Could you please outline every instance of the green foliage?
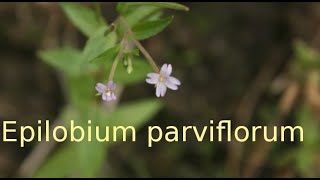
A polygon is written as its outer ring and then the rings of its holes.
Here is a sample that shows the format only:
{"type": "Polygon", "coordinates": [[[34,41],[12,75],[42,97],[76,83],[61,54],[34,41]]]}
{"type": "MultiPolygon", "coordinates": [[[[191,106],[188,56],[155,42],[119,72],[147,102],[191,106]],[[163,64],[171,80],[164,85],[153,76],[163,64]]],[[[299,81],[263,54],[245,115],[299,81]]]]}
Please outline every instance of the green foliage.
{"type": "Polygon", "coordinates": [[[122,13],[125,13],[130,7],[135,6],[142,6],[140,5],[148,6],[152,6],[162,8],[166,8],[178,10],[189,11],[189,8],[183,5],[177,3],[169,2],[120,2],[122,3],[118,3],[117,10],[122,13]]]}
{"type": "MultiPolygon", "coordinates": [[[[97,100],[95,86],[97,82],[106,82],[107,78],[107,73],[110,72],[116,56],[120,53],[121,47],[120,40],[123,34],[123,27],[118,25],[112,26],[108,26],[100,12],[99,4],[96,3],[96,9],[89,8],[77,3],[64,2],[60,4],[63,11],[68,19],[72,22],[74,26],[88,38],[83,48],[79,49],[70,47],[62,47],[54,49],[43,50],[38,53],[39,57],[46,63],[60,72],[61,72],[61,80],[68,104],[61,112],[61,118],[68,128],[71,119],[76,120],[76,124],[83,127],[88,126],[87,120],[91,120],[92,132],[92,136],[95,137],[95,126],[99,127],[103,133],[106,126],[110,126],[110,140],[112,140],[112,126],[133,126],[137,130],[156,114],[162,106],[161,102],[154,99],[142,100],[138,100],[123,104],[118,105],[114,112],[108,113],[104,110],[102,102],[97,104],[97,100]],[[116,30],[116,26],[120,29],[116,30]]],[[[112,141],[100,143],[95,141],[93,137],[91,143],[85,140],[81,142],[68,142],[58,149],[38,170],[33,177],[100,177],[100,173],[104,162],[107,156],[108,147],[114,143],[112,141]]],[[[185,6],[180,5],[176,3],[128,3],[120,2],[117,6],[117,10],[126,20],[135,35],[127,39],[135,38],[138,40],[147,39],[163,31],[172,21],[174,17],[161,18],[162,14],[162,9],[167,8],[181,10],[188,10],[185,6]]],[[[147,73],[152,71],[151,67],[144,58],[139,57],[139,50],[127,47],[119,62],[126,62],[124,66],[117,66],[113,80],[118,84],[125,85],[133,85],[144,81],[147,73]]],[[[85,135],[88,131],[85,127],[85,135]]],[[[71,130],[68,129],[68,136],[71,130]]],[[[122,138],[121,133],[118,138],[122,138]]]]}
{"type": "Polygon", "coordinates": [[[94,11],[91,9],[83,6],[77,3],[71,2],[64,2],[60,4],[64,12],[69,19],[73,24],[75,26],[81,31],[84,35],[89,36],[95,33],[96,30],[102,27],[106,27],[107,25],[108,24],[100,19],[104,19],[94,11]]]}
{"type": "MultiPolygon", "coordinates": [[[[43,166],[35,175],[34,177],[69,177],[73,175],[83,177],[99,177],[98,172],[100,169],[105,158],[107,147],[114,142],[113,141],[105,142],[98,142],[93,138],[92,138],[92,142],[85,141],[69,143],[55,153],[43,166]]],[[[82,111],[72,117],[78,117],[76,125],[84,125],[88,119],[92,119],[91,127],[99,126],[103,133],[105,126],[110,126],[110,140],[113,139],[112,133],[113,135],[112,126],[133,126],[137,131],[148,120],[162,107],[161,102],[151,99],[149,100],[141,100],[121,105],[117,110],[111,113],[106,113],[102,108],[93,106],[89,107],[87,111],[82,111]]],[[[95,128],[92,128],[92,136],[95,137],[95,128]]],[[[117,139],[121,140],[123,134],[116,134],[120,136],[117,139]]],[[[65,119],[65,123],[70,123],[69,119],[65,119]]],[[[84,133],[87,133],[86,128],[84,133]]]]}
{"type": "Polygon", "coordinates": [[[158,7],[162,8],[166,8],[178,10],[189,11],[189,8],[183,5],[177,3],[169,2],[128,2],[127,5],[129,6],[133,6],[146,5],[158,7]]]}
{"type": "Polygon", "coordinates": [[[299,78],[302,79],[305,77],[306,72],[308,72],[311,70],[320,70],[320,56],[313,48],[309,47],[304,43],[301,41],[297,41],[294,45],[295,55],[293,65],[294,74],[299,78]]]}
{"type": "Polygon", "coordinates": [[[83,61],[80,61],[81,57],[81,52],[78,50],[74,48],[68,47],[64,47],[66,48],[62,48],[47,50],[41,51],[38,53],[41,59],[56,69],[63,72],[64,74],[72,76],[78,76],[86,72],[82,70],[83,61]]]}
{"type": "Polygon", "coordinates": [[[159,33],[165,29],[172,21],[173,20],[173,16],[162,19],[150,21],[141,23],[134,26],[132,30],[133,30],[135,38],[139,40],[141,40],[149,38],[159,33]]]}
{"type": "Polygon", "coordinates": [[[146,120],[155,115],[158,111],[161,108],[162,104],[160,100],[152,99],[146,99],[142,100],[137,100],[134,102],[129,102],[125,104],[122,105],[118,110],[113,113],[113,116],[110,116],[113,121],[112,124],[115,125],[124,125],[122,126],[128,125],[128,124],[139,128],[143,125],[146,120]]]}
{"type": "Polygon", "coordinates": [[[62,178],[67,176],[70,175],[71,171],[69,170],[72,170],[75,164],[75,163],[71,160],[75,158],[74,154],[75,150],[75,147],[70,144],[65,146],[64,146],[60,149],[52,156],[47,160],[47,163],[43,165],[33,177],[36,178],[62,178]]]}
{"type": "Polygon", "coordinates": [[[303,144],[298,149],[298,151],[296,155],[296,159],[298,172],[302,174],[304,178],[305,177],[316,177],[313,173],[312,168],[313,164],[312,164],[315,157],[319,151],[319,144],[320,140],[318,136],[319,122],[315,119],[314,119],[310,110],[310,107],[306,105],[302,105],[299,112],[298,113],[299,125],[308,130],[308,133],[303,133],[305,134],[303,144]]]}
{"type": "Polygon", "coordinates": [[[97,57],[107,50],[115,46],[117,41],[117,34],[114,32],[113,31],[105,35],[105,33],[108,29],[104,27],[99,29],[93,34],[92,34],[86,43],[86,44],[83,51],[83,57],[87,62],[97,57]]]}
{"type": "Polygon", "coordinates": [[[295,49],[297,61],[299,61],[303,67],[314,66],[312,65],[318,64],[319,58],[319,56],[316,51],[309,47],[304,43],[301,41],[297,41],[295,45],[295,49]]]}
{"type": "Polygon", "coordinates": [[[155,14],[160,10],[160,8],[149,6],[140,6],[136,8],[135,7],[134,11],[130,11],[125,15],[123,15],[126,20],[131,27],[135,26],[138,23],[144,22],[149,20],[149,18],[153,16],[155,14]]]}
{"type": "Polygon", "coordinates": [[[72,104],[79,107],[88,103],[92,100],[92,95],[94,91],[93,87],[95,82],[91,74],[90,73],[90,69],[92,69],[92,65],[89,64],[84,61],[79,50],[72,48],[67,47],[67,48],[58,49],[41,51],[40,50],[39,57],[53,67],[63,72],[64,78],[63,84],[69,89],[66,92],[69,99],[72,104]]]}
{"type": "MultiPolygon", "coordinates": [[[[132,61],[132,65],[134,70],[129,75],[126,68],[120,68],[120,67],[116,70],[114,80],[115,81],[121,84],[126,85],[130,85],[135,84],[141,82],[145,80],[146,74],[152,71],[152,69],[150,66],[144,59],[140,58],[133,58],[132,61]]],[[[109,72],[111,68],[111,63],[113,63],[109,61],[106,63],[106,71],[109,72]]]]}
{"type": "Polygon", "coordinates": [[[93,103],[96,100],[92,98],[95,93],[95,89],[94,88],[96,83],[93,77],[88,75],[82,75],[84,76],[72,77],[65,77],[65,86],[68,90],[67,89],[67,94],[70,103],[78,108],[85,109],[93,103]]]}
{"type": "MultiPolygon", "coordinates": [[[[55,152],[53,156],[49,156],[48,160],[44,163],[44,165],[40,167],[37,172],[32,176],[36,178],[43,177],[50,178],[52,177],[61,178],[66,176],[71,173],[71,168],[72,170],[74,166],[74,162],[71,159],[75,158],[74,151],[75,153],[75,147],[70,144],[68,144],[59,149],[55,152]]],[[[77,114],[74,109],[69,106],[64,109],[60,114],[60,118],[64,120],[69,120],[75,118],[76,118],[77,114]]]]}
{"type": "Polygon", "coordinates": [[[106,50],[99,55],[90,61],[93,63],[98,64],[102,64],[106,62],[108,62],[114,59],[118,52],[120,48],[120,45],[115,45],[115,46],[106,50]]]}
{"type": "MultiPolygon", "coordinates": [[[[76,148],[75,153],[79,161],[75,167],[76,171],[78,172],[77,177],[86,177],[91,178],[99,176],[99,172],[105,160],[106,156],[106,149],[108,144],[107,142],[101,143],[97,141],[97,140],[93,138],[91,142],[85,140],[78,143],[73,144],[76,148]]],[[[83,111],[79,112],[79,118],[76,123],[83,127],[88,127],[87,120],[91,120],[92,132],[92,137],[96,137],[95,136],[96,132],[95,126],[101,128],[100,134],[106,129],[99,122],[105,121],[109,121],[107,118],[107,114],[100,108],[92,106],[93,107],[88,107],[87,111],[83,111]]],[[[88,130],[86,128],[85,133],[88,133],[88,130]]]]}

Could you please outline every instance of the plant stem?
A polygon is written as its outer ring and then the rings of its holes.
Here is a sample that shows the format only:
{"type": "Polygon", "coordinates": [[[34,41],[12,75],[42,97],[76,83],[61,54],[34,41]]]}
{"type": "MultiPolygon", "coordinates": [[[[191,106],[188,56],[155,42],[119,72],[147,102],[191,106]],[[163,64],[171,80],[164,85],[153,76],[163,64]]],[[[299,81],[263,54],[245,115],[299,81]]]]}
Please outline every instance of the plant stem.
{"type": "Polygon", "coordinates": [[[100,2],[96,2],[94,3],[95,7],[97,21],[102,22],[101,15],[102,17],[101,7],[101,3],[100,2]]]}
{"type": "Polygon", "coordinates": [[[159,69],[154,60],[144,47],[143,47],[141,43],[134,38],[134,35],[131,29],[125,20],[121,15],[120,18],[120,19],[123,23],[125,27],[125,28],[132,38],[132,40],[134,43],[145,57],[149,63],[153,68],[155,72],[159,73],[159,69]]]}
{"type": "Polygon", "coordinates": [[[124,50],[127,45],[127,34],[128,34],[126,31],[125,33],[122,40],[121,41],[120,45],[120,49],[112,65],[108,80],[110,81],[113,80],[113,79],[117,65],[119,61],[122,57],[124,52],[124,50]]]}

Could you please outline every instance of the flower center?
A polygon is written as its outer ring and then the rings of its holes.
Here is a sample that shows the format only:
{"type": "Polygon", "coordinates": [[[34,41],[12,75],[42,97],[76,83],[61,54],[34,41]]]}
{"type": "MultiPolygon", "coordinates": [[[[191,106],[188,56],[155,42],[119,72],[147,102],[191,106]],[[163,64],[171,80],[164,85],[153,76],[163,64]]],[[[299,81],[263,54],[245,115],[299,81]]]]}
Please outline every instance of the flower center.
{"type": "Polygon", "coordinates": [[[165,81],[166,78],[165,77],[160,75],[159,80],[161,82],[165,81]]]}
{"type": "Polygon", "coordinates": [[[111,96],[111,91],[108,87],[108,89],[106,89],[106,92],[107,96],[111,96]]]}

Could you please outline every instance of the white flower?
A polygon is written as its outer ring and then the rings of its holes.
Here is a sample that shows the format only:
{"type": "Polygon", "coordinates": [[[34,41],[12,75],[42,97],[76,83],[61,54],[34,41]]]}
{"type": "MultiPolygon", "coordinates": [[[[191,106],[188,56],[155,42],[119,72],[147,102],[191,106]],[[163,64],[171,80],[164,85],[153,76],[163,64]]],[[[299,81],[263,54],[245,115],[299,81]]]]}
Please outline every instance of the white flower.
{"type": "Polygon", "coordinates": [[[146,79],[146,82],[150,84],[155,84],[156,90],[156,96],[158,97],[162,97],[165,95],[167,88],[174,90],[177,90],[179,85],[181,84],[179,80],[177,78],[170,76],[172,72],[172,68],[171,64],[164,64],[161,68],[160,73],[151,73],[147,74],[147,75],[149,79],[146,79]]]}
{"type": "Polygon", "coordinates": [[[101,93],[102,95],[102,99],[105,101],[109,101],[116,100],[115,92],[116,88],[116,86],[114,82],[112,81],[108,81],[107,85],[105,85],[101,83],[97,83],[96,85],[96,89],[100,95],[101,93]]]}

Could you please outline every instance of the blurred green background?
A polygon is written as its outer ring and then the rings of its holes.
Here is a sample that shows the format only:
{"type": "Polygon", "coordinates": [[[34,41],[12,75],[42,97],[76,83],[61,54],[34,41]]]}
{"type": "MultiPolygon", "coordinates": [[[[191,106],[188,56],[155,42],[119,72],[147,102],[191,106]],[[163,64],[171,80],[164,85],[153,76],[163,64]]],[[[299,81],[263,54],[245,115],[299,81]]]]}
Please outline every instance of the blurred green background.
{"type": "MultiPolygon", "coordinates": [[[[320,92],[319,88],[320,59],[318,53],[320,46],[320,3],[196,3],[184,2],[191,10],[187,12],[164,10],[165,14],[174,15],[174,21],[160,34],[141,42],[159,64],[168,63],[173,64],[173,74],[183,82],[178,91],[168,91],[163,99],[161,108],[154,104],[152,98],[156,100],[153,87],[142,82],[130,84],[124,87],[119,104],[138,101],[150,97],[149,105],[155,108],[150,110],[150,118],[143,123],[137,134],[137,142],[116,143],[108,146],[108,151],[96,152],[91,145],[84,145],[89,154],[101,153],[106,156],[96,156],[97,160],[75,157],[72,150],[60,157],[54,155],[62,148],[64,144],[47,144],[45,150],[35,142],[26,144],[26,148],[20,148],[18,143],[0,143],[0,177],[34,176],[34,172],[43,177],[81,177],[85,176],[102,177],[319,177],[320,167],[319,135],[320,92]],[[256,142],[237,143],[221,142],[198,142],[194,139],[190,139],[186,142],[172,143],[161,142],[148,149],[146,138],[148,134],[145,127],[149,125],[159,125],[164,127],[168,125],[182,126],[191,124],[200,127],[207,125],[210,120],[231,119],[234,125],[301,125],[304,129],[304,142],[286,142],[266,143],[261,139],[256,142]],[[81,175],[81,168],[62,173],[62,169],[67,170],[78,164],[84,164],[93,168],[98,175],[81,175]],[[55,162],[45,166],[50,160],[55,162]],[[50,145],[50,152],[46,153],[50,145]]],[[[52,123],[59,118],[63,109],[68,102],[64,84],[61,79],[62,73],[46,63],[38,56],[39,50],[60,47],[61,44],[68,44],[73,47],[84,47],[87,38],[75,28],[56,3],[1,3],[0,8],[1,21],[0,30],[0,120],[17,120],[20,125],[37,125],[37,119],[49,119],[52,123]]],[[[116,3],[104,2],[101,9],[105,18],[110,22],[117,17],[116,3]]],[[[129,105],[123,109],[122,117],[134,116],[144,112],[144,106],[139,107],[129,105]],[[130,107],[136,107],[133,111],[129,113],[130,107]]],[[[93,6],[89,3],[81,3],[85,6],[93,6]]],[[[88,113],[87,118],[94,119],[88,113]]]]}

